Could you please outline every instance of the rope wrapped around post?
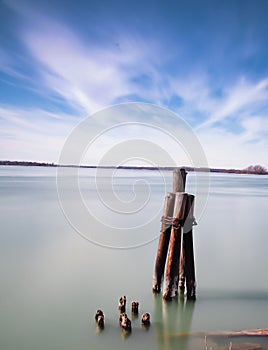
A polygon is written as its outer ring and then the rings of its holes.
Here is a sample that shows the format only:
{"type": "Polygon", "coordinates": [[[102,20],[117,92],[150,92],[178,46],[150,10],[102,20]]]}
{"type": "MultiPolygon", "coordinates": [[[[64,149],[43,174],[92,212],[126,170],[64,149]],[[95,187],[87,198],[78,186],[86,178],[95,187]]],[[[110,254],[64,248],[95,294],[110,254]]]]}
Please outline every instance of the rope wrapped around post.
{"type": "Polygon", "coordinates": [[[185,223],[186,219],[187,221],[187,225],[190,226],[196,226],[197,224],[195,218],[188,218],[179,220],[179,219],[172,217],[166,216],[162,216],[161,219],[162,224],[161,228],[161,232],[170,227],[172,227],[176,229],[180,227],[180,226],[183,227],[185,223]]]}

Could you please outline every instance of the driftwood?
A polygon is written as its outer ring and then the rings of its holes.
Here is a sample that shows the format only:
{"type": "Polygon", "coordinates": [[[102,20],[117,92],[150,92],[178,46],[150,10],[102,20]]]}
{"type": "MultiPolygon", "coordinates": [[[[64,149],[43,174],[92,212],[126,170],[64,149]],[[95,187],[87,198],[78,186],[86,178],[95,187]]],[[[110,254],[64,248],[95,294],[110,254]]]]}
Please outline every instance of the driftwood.
{"type": "Polygon", "coordinates": [[[222,332],[208,333],[207,336],[214,337],[219,337],[217,336],[224,337],[244,337],[242,336],[251,337],[257,337],[259,336],[264,337],[268,337],[268,328],[264,329],[258,329],[242,330],[238,331],[222,332]]]}
{"type": "Polygon", "coordinates": [[[268,328],[264,328],[266,329],[252,329],[246,330],[232,331],[212,332],[198,332],[188,333],[182,332],[174,333],[170,333],[163,335],[166,337],[174,337],[179,336],[184,337],[182,336],[209,337],[225,337],[229,338],[240,337],[268,337],[268,328]]]}
{"type": "Polygon", "coordinates": [[[221,344],[218,344],[215,338],[211,340],[207,341],[207,338],[205,338],[205,348],[206,350],[210,349],[225,350],[267,350],[267,347],[263,347],[263,345],[255,342],[244,342],[242,339],[242,342],[235,342],[229,341],[231,339],[228,339],[229,344],[228,343],[224,344],[222,342],[222,337],[221,340],[221,344]]]}
{"type": "Polygon", "coordinates": [[[256,343],[256,338],[265,338],[265,345],[267,341],[265,337],[268,337],[268,328],[263,329],[252,329],[235,331],[205,332],[187,332],[169,333],[165,333],[163,336],[168,339],[175,337],[186,338],[190,337],[198,339],[204,339],[205,343],[205,349],[230,350],[261,350],[268,349],[268,347],[263,347],[263,343],[256,343]]]}

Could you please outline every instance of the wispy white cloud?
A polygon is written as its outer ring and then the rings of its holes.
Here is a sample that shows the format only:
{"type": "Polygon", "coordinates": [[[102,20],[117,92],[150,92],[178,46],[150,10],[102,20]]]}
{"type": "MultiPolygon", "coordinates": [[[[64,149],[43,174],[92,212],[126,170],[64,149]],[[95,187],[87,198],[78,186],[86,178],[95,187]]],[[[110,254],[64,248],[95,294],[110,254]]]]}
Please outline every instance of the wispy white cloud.
{"type": "Polygon", "coordinates": [[[267,140],[268,130],[268,78],[255,82],[250,81],[243,77],[226,87],[222,86],[222,90],[219,94],[215,94],[215,86],[211,86],[208,77],[201,75],[196,75],[188,80],[182,81],[174,79],[171,84],[178,95],[182,98],[184,104],[180,109],[182,117],[185,113],[186,117],[196,125],[195,130],[205,150],[210,165],[213,166],[239,167],[243,168],[250,164],[260,163],[267,166],[267,158],[268,144],[267,140]],[[196,117],[190,117],[195,115],[199,112],[202,116],[202,121],[198,123],[196,117]]]}
{"type": "Polygon", "coordinates": [[[249,116],[241,121],[241,126],[242,126],[244,130],[241,136],[241,139],[245,142],[258,142],[263,139],[267,139],[268,133],[268,115],[258,116],[252,115],[254,116],[249,116]]]}
{"type": "Polygon", "coordinates": [[[211,116],[203,123],[198,127],[201,128],[219,122],[231,116],[234,116],[235,113],[242,113],[246,109],[250,111],[254,110],[264,103],[267,105],[268,97],[268,78],[264,79],[256,83],[251,83],[244,78],[242,78],[238,83],[224,90],[223,95],[218,102],[214,104],[213,108],[210,112],[211,116]]]}
{"type": "Polygon", "coordinates": [[[8,106],[0,106],[0,121],[1,125],[0,136],[0,159],[19,159],[28,160],[57,161],[58,158],[66,138],[77,123],[76,118],[65,114],[54,113],[35,108],[29,109],[16,108],[8,106]]]}
{"type": "Polygon", "coordinates": [[[58,95],[65,99],[68,103],[77,108],[81,108],[89,114],[104,106],[111,104],[120,97],[130,95],[142,95],[144,92],[148,97],[153,97],[151,92],[141,87],[134,79],[146,73],[150,76],[156,73],[149,62],[152,54],[151,47],[146,46],[143,40],[135,38],[127,41],[124,37],[120,38],[120,47],[116,46],[108,50],[104,47],[90,44],[90,40],[86,43],[69,29],[64,26],[49,19],[43,17],[43,25],[34,30],[31,28],[26,30],[23,35],[23,39],[33,58],[41,74],[42,80],[46,87],[58,95]]]}

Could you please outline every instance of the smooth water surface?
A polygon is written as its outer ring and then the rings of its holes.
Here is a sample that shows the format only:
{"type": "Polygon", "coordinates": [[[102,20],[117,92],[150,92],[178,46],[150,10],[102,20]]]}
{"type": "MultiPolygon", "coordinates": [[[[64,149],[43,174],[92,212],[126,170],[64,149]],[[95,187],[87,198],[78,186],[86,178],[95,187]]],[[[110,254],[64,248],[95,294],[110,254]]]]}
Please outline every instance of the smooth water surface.
{"type": "MultiPolygon", "coordinates": [[[[56,181],[56,168],[14,167],[0,167],[0,212],[1,218],[0,251],[1,262],[0,267],[1,286],[0,299],[0,350],[83,349],[165,349],[205,349],[204,336],[208,332],[268,327],[268,280],[267,276],[268,218],[268,176],[212,174],[210,178],[210,192],[207,205],[194,230],[194,239],[197,281],[197,299],[196,303],[186,302],[182,296],[169,303],[162,302],[161,296],[153,296],[151,292],[154,261],[156,253],[165,193],[172,190],[172,172],[166,172],[164,184],[158,172],[125,170],[117,171],[112,188],[108,185],[110,180],[103,173],[98,179],[101,196],[96,192],[95,169],[84,169],[80,171],[81,197],[89,211],[88,220],[84,223],[88,236],[84,237],[75,230],[80,222],[71,225],[62,210],[58,199],[56,181]],[[147,311],[151,313],[152,325],[147,331],[140,327],[140,318],[132,320],[134,330],[127,338],[118,326],[117,300],[122,294],[128,297],[127,311],[130,317],[130,302],[137,299],[140,303],[140,315],[147,311]],[[103,332],[98,332],[94,320],[94,313],[97,308],[104,309],[106,326],[103,332]],[[106,209],[99,203],[101,199],[107,204],[106,209]],[[138,206],[131,206],[136,199],[138,206]],[[134,212],[127,213],[130,206],[134,212]]],[[[76,214],[79,199],[72,192],[67,180],[65,198],[70,210],[76,214]]],[[[190,173],[187,179],[187,192],[195,193],[195,175],[190,173]]],[[[263,349],[267,348],[266,338],[249,340],[261,344],[263,349]]],[[[208,339],[213,349],[222,348],[208,339]]],[[[224,346],[228,350],[229,340],[222,340],[224,346]]],[[[73,219],[80,221],[77,214],[73,219]]]]}

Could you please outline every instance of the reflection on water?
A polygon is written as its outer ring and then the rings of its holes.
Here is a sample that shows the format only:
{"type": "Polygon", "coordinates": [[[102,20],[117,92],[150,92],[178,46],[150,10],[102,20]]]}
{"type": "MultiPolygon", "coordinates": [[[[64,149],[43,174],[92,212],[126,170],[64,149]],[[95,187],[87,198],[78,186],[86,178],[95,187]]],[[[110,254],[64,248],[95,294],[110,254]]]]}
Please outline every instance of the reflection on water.
{"type": "MultiPolygon", "coordinates": [[[[105,249],[90,243],[79,236],[67,222],[61,210],[57,196],[55,169],[12,167],[0,167],[0,212],[1,220],[0,243],[0,275],[1,279],[0,318],[0,350],[79,349],[157,349],[186,350],[205,349],[204,336],[211,332],[267,327],[268,299],[268,280],[266,276],[268,238],[266,231],[268,224],[268,176],[215,175],[211,177],[210,197],[205,211],[194,230],[194,238],[197,284],[197,301],[192,303],[179,296],[170,303],[163,302],[161,296],[153,296],[151,292],[153,268],[157,246],[157,239],[137,249],[123,250],[105,249]],[[118,325],[118,298],[122,295],[128,296],[127,311],[131,318],[131,300],[140,301],[140,317],[132,319],[133,331],[127,338],[118,325]],[[105,314],[105,330],[99,333],[96,328],[94,315],[97,308],[103,309],[105,314]],[[146,330],[141,327],[140,318],[144,312],[150,312],[152,319],[151,327],[146,330]]],[[[150,209],[146,213],[157,210],[157,218],[141,229],[112,231],[118,240],[131,238],[134,243],[145,237],[157,237],[160,228],[161,206],[165,192],[171,190],[172,173],[167,173],[165,189],[155,172],[124,172],[117,178],[116,189],[119,197],[128,200],[128,195],[133,189],[131,179],[144,178],[151,187],[150,209]]],[[[97,206],[98,199],[91,186],[94,182],[94,170],[85,170],[82,174],[82,189],[87,202],[97,206]]],[[[112,241],[111,231],[91,220],[89,227],[93,237],[112,241]]],[[[229,339],[207,337],[208,345],[216,349],[228,349],[229,339]]],[[[187,181],[187,191],[194,193],[194,175],[189,173],[187,181]]],[[[265,349],[265,340],[249,339],[245,341],[259,343],[265,349]]],[[[72,208],[76,210],[76,203],[71,192],[69,198],[72,208]]],[[[128,224],[126,216],[121,224],[128,224]]],[[[232,339],[233,343],[244,340],[232,339]]]]}
{"type": "Polygon", "coordinates": [[[169,350],[175,349],[178,345],[178,338],[180,337],[179,345],[181,349],[188,349],[188,345],[190,333],[192,318],[194,310],[195,302],[191,301],[187,301],[187,299],[182,296],[178,296],[171,302],[167,302],[163,300],[161,295],[154,295],[154,310],[155,330],[156,342],[158,346],[158,349],[169,350]]]}

